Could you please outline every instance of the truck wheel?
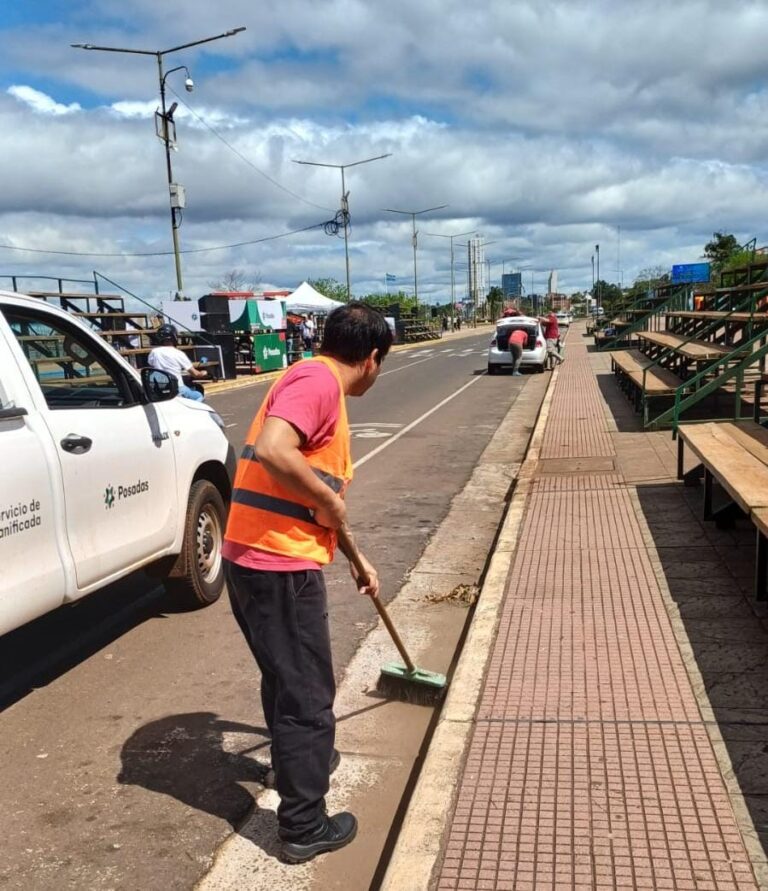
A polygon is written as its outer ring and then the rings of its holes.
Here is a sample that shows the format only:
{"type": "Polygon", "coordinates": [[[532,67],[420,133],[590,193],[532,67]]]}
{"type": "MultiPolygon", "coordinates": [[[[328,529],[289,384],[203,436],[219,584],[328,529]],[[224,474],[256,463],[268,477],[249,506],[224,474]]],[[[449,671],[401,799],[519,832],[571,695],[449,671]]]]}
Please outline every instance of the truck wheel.
{"type": "Polygon", "coordinates": [[[171,594],[194,606],[208,605],[218,600],[224,588],[224,578],[222,550],[227,511],[221,495],[216,487],[209,480],[199,480],[191,486],[185,524],[185,529],[181,555],[187,568],[185,575],[166,579],[165,584],[171,594]]]}

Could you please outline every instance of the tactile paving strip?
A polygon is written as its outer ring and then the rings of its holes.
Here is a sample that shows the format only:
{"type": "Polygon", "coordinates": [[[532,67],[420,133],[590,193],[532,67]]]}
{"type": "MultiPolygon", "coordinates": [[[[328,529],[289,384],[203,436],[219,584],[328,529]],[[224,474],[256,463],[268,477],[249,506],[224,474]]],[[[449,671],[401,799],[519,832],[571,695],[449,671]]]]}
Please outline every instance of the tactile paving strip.
{"type": "MultiPolygon", "coordinates": [[[[629,493],[619,473],[540,476],[533,481],[509,583],[436,887],[442,891],[496,889],[668,889],[679,891],[757,888],[749,858],[671,625],[629,493]]],[[[582,343],[575,344],[558,376],[541,453],[541,458],[613,455],[600,394],[582,343]]]]}
{"type": "Polygon", "coordinates": [[[747,889],[756,887],[741,837],[734,825],[729,801],[705,729],[700,726],[658,726],[646,723],[480,722],[475,730],[437,888],[441,891],[452,889],[578,889],[582,888],[691,889],[747,889]]]}

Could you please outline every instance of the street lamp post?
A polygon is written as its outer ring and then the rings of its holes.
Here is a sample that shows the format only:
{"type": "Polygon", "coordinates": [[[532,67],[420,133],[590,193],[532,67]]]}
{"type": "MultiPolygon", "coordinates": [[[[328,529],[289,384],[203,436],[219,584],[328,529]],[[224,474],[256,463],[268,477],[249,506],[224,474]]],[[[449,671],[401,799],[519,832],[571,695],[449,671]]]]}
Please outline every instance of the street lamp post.
{"type": "Polygon", "coordinates": [[[160,114],[162,131],[158,134],[165,144],[166,164],[175,266],[178,297],[183,296],[183,282],[180,258],[180,248],[178,231],[182,217],[177,212],[184,207],[183,194],[178,185],[173,182],[170,149],[171,138],[169,125],[173,123],[174,105],[169,112],[166,107],[165,84],[168,75],[179,70],[185,70],[187,74],[185,86],[190,93],[194,86],[187,67],[182,65],[163,72],[163,57],[178,51],[232,36],[247,29],[239,27],[218,35],[205,38],[163,50],[148,50],[102,46],[87,44],[71,44],[73,48],[97,51],[154,56],[157,62],[161,104],[160,114]]]}
{"type": "MultiPolygon", "coordinates": [[[[447,235],[440,233],[423,233],[432,237],[441,237],[450,239],[450,256],[451,278],[451,319],[453,319],[453,314],[455,311],[455,276],[454,253],[454,247],[453,242],[455,238],[466,235],[477,234],[473,231],[462,232],[451,235],[447,235]]],[[[453,331],[453,322],[450,323],[453,331]]]]}
{"type": "Polygon", "coordinates": [[[415,220],[416,216],[432,211],[446,208],[449,205],[445,204],[416,211],[393,209],[385,209],[385,211],[400,214],[412,216],[412,236],[413,256],[414,278],[414,290],[415,308],[416,316],[418,316],[418,309],[419,305],[418,301],[417,278],[417,232],[415,224],[415,220]]]}
{"type": "Polygon", "coordinates": [[[341,173],[342,188],[341,209],[344,222],[346,281],[347,301],[351,300],[350,273],[348,239],[349,217],[348,193],[345,186],[345,169],[389,157],[393,153],[388,153],[350,163],[344,165],[309,161],[294,160],[295,163],[307,166],[313,166],[339,169],[341,173]]]}
{"type": "Polygon", "coordinates": [[[599,311],[601,304],[601,297],[600,290],[601,292],[600,275],[600,245],[596,243],[595,250],[597,261],[597,293],[596,306],[598,311],[597,315],[599,315],[599,311]]]}

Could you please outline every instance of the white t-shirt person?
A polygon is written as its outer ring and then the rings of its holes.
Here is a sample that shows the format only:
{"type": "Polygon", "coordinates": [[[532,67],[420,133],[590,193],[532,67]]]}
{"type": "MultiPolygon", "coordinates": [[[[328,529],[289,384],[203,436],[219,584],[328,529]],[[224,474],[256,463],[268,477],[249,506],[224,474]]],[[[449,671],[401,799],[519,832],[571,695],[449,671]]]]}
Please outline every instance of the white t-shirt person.
{"type": "Polygon", "coordinates": [[[176,377],[179,385],[179,395],[197,401],[203,401],[203,395],[185,384],[183,375],[193,369],[193,364],[187,355],[178,348],[168,345],[153,348],[148,357],[148,364],[153,368],[164,371],[176,377]]]}

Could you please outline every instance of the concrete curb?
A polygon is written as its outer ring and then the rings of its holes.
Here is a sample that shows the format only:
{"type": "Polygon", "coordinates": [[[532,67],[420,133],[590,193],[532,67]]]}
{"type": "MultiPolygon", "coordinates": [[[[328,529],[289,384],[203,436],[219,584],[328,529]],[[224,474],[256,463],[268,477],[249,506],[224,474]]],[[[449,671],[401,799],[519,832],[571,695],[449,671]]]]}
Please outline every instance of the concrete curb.
{"type": "Polygon", "coordinates": [[[494,551],[465,643],[454,674],[445,703],[407,809],[380,891],[426,891],[430,886],[435,867],[439,860],[464,765],[464,757],[469,741],[480,693],[503,605],[507,579],[514,557],[530,488],[537,464],[558,372],[556,368],[550,380],[494,551]]]}

